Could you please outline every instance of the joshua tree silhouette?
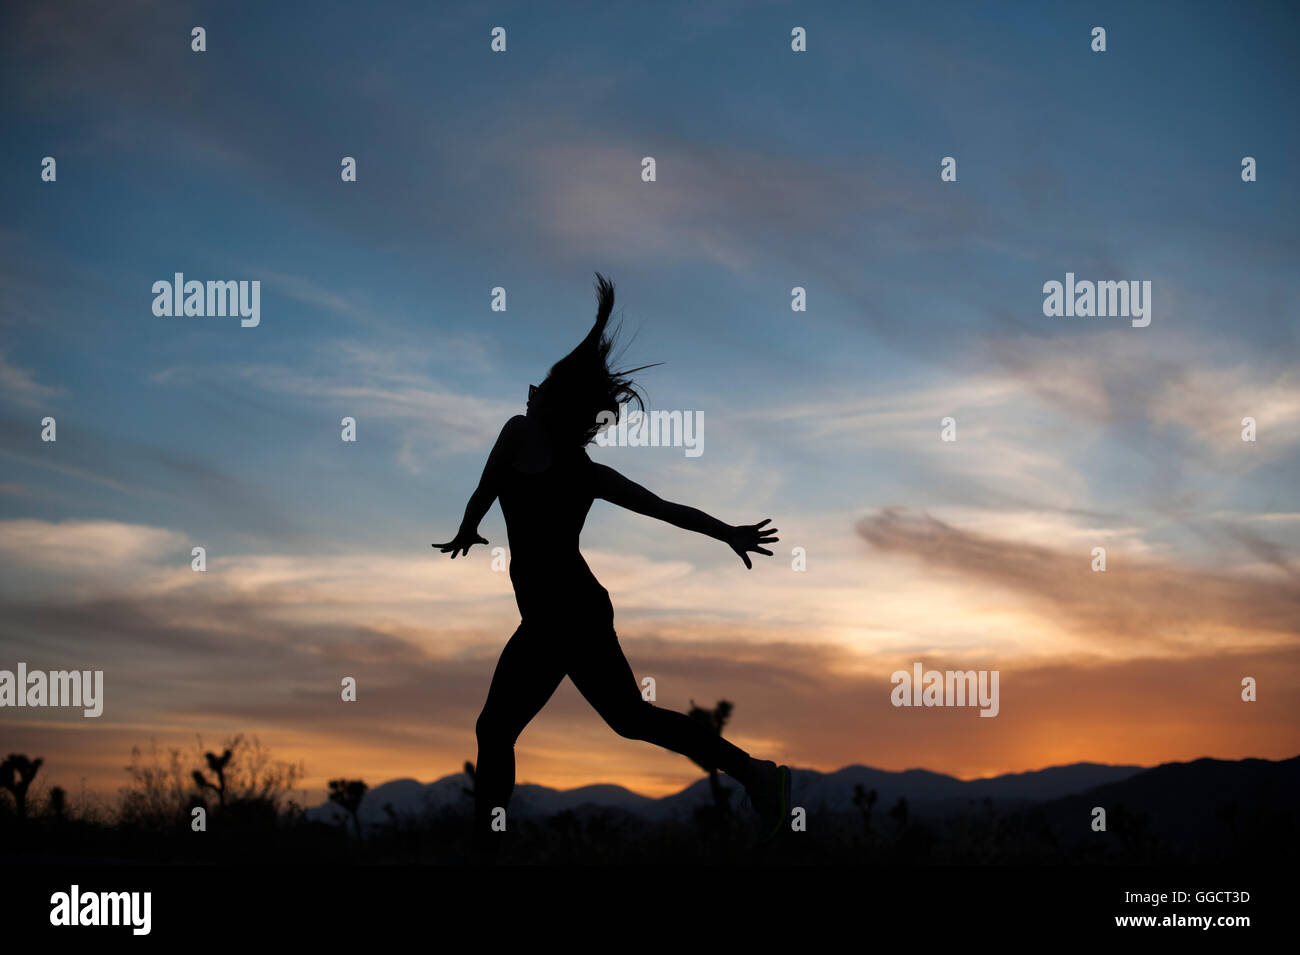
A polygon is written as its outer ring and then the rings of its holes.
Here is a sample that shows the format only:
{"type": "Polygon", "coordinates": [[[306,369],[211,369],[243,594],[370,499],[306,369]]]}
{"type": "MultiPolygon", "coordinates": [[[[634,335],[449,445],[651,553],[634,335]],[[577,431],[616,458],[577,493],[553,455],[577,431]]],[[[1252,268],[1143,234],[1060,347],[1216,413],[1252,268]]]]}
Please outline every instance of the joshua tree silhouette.
{"type": "Polygon", "coordinates": [[[29,788],[44,760],[39,757],[33,761],[23,754],[10,754],[0,765],[0,787],[10,792],[15,802],[17,813],[20,819],[26,819],[26,797],[29,788]]]}
{"type": "Polygon", "coordinates": [[[226,784],[225,771],[233,755],[232,749],[226,748],[220,757],[211,752],[206,753],[205,757],[208,767],[214,774],[217,780],[215,784],[208,780],[200,770],[195,770],[192,775],[196,785],[200,790],[211,789],[217,793],[219,805],[224,808],[226,801],[226,784]]]}
{"type": "Polygon", "coordinates": [[[211,752],[205,752],[202,757],[208,761],[208,767],[217,778],[216,782],[209,781],[201,769],[194,769],[194,785],[199,787],[200,792],[206,789],[210,789],[217,794],[217,803],[224,809],[226,802],[226,768],[230,763],[230,759],[234,754],[229,750],[225,750],[220,756],[211,752]]]}
{"type": "MultiPolygon", "coordinates": [[[[698,706],[692,699],[688,716],[707,727],[715,735],[722,736],[723,730],[734,708],[731,702],[721,699],[712,710],[698,706]]],[[[730,815],[729,794],[721,785],[717,767],[698,764],[708,772],[711,793],[714,801],[714,809],[719,828],[724,831],[730,815]]]]}
{"type": "Polygon", "coordinates": [[[853,804],[862,815],[866,834],[870,835],[871,827],[871,812],[878,799],[878,793],[874,788],[867,792],[861,784],[854,784],[853,804]]]}
{"type": "Polygon", "coordinates": [[[329,800],[339,805],[351,816],[358,839],[362,838],[359,816],[359,809],[364,796],[369,789],[365,781],[357,780],[336,779],[329,781],[329,800]]]}

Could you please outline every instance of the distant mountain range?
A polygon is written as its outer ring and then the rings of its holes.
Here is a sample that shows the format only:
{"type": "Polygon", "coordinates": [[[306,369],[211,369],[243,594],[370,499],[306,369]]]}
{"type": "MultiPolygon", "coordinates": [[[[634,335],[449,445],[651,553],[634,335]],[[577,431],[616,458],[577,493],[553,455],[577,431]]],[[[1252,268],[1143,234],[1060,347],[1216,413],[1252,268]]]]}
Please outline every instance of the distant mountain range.
{"type": "MultiPolygon", "coordinates": [[[[1290,864],[1300,850],[1300,755],[1286,760],[1197,760],[1148,768],[1081,763],[969,781],[924,770],[891,772],[855,765],[829,773],[794,769],[793,803],[806,809],[810,831],[844,849],[840,861],[868,858],[878,861],[1008,860],[1020,863],[1075,862],[1133,864],[1230,861],[1255,865],[1290,864]],[[855,788],[877,793],[868,823],[853,804],[855,788]],[[907,800],[907,813],[892,813],[900,798],[907,800]],[[1104,810],[1105,829],[1098,829],[1099,808],[1104,810]]],[[[696,808],[712,804],[707,777],[676,793],[656,800],[608,783],[561,791],[538,785],[519,785],[510,808],[511,818],[542,820],[570,811],[575,825],[562,831],[622,832],[632,847],[655,844],[656,832],[692,833],[699,825],[696,808]]],[[[419,828],[446,812],[466,817],[472,809],[468,777],[458,773],[427,784],[408,779],[385,783],[368,792],[360,810],[363,825],[374,833],[393,820],[419,828]]],[[[345,822],[342,810],[329,802],[308,811],[308,818],[331,825],[345,822]]],[[[721,784],[734,794],[740,788],[724,775],[721,784]]],[[[744,803],[743,795],[733,795],[732,805],[744,803]]]]}
{"type": "Polygon", "coordinates": [[[1254,851],[1290,857],[1300,833],[1300,756],[1284,760],[1247,759],[1232,761],[1205,758],[1186,763],[1169,763],[1085,791],[1044,802],[1033,807],[1055,834],[1059,845],[1079,844],[1091,838],[1090,829],[1079,821],[1089,819],[1093,806],[1106,808],[1110,831],[1119,834],[1140,856],[1142,843],[1188,847],[1209,858],[1216,851],[1230,854],[1248,846],[1254,851]]]}
{"type": "MultiPolygon", "coordinates": [[[[1150,773],[1142,767],[1077,763],[1035,771],[967,781],[925,770],[889,772],[855,764],[830,773],[804,769],[793,769],[793,803],[813,811],[852,812],[855,786],[878,793],[874,811],[884,813],[904,797],[913,816],[942,815],[974,804],[983,808],[987,799],[999,810],[1055,800],[1150,773]]],[[[523,818],[552,815],[567,810],[583,813],[613,810],[652,821],[689,817],[696,807],[712,802],[706,776],[681,791],[655,800],[614,784],[597,784],[563,791],[529,783],[517,786],[511,804],[511,815],[523,818]]],[[[387,823],[391,813],[401,818],[416,818],[445,809],[468,809],[469,778],[460,772],[427,784],[406,778],[381,784],[366,794],[359,812],[363,825],[387,823]]],[[[343,811],[331,802],[307,810],[308,818],[330,822],[342,821],[343,811]]],[[[739,786],[725,775],[720,778],[725,788],[739,791],[739,786]]]]}

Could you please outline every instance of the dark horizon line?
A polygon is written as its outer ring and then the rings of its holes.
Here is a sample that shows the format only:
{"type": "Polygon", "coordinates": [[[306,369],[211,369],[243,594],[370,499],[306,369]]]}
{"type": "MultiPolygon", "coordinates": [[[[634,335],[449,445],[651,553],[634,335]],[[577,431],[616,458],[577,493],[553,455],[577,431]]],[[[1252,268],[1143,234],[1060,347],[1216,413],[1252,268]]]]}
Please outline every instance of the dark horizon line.
{"type": "MultiPolygon", "coordinates": [[[[1032,769],[966,779],[948,773],[917,767],[901,770],[887,770],[861,763],[851,763],[834,770],[826,771],[791,765],[791,771],[797,773],[814,773],[821,776],[830,776],[852,769],[861,769],[897,776],[913,773],[922,773],[951,779],[960,783],[985,782],[1078,767],[1096,767],[1145,771],[1173,765],[1186,765],[1206,761],[1237,763],[1256,761],[1278,763],[1300,758],[1299,752],[1294,756],[1273,759],[1258,757],[1225,758],[1210,756],[1202,756],[1184,760],[1174,760],[1148,765],[1125,763],[1109,763],[1084,760],[1032,769]]],[[[660,800],[671,796],[650,796],[614,782],[596,782],[563,789],[541,783],[521,781],[517,785],[547,789],[559,793],[570,793],[597,787],[613,787],[646,799],[660,800]]],[[[395,777],[370,787],[370,792],[391,783],[411,781],[423,786],[433,785],[465,774],[463,769],[424,782],[412,776],[395,777]]],[[[708,775],[702,775],[671,795],[677,795],[706,780],[708,775]]]]}

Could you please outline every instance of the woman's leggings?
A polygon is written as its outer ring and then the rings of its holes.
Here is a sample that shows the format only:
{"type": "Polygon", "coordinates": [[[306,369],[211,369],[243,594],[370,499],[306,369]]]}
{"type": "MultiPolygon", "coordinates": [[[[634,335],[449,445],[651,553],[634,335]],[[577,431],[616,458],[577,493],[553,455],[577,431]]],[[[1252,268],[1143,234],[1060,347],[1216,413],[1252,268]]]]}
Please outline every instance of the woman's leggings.
{"type": "Polygon", "coordinates": [[[745,783],[750,756],[702,724],[681,713],[656,707],[644,699],[610,622],[589,629],[574,621],[552,625],[524,621],[505,645],[495,670],[486,702],[477,722],[478,759],[475,775],[475,843],[480,846],[499,844],[491,830],[493,809],[507,807],[515,782],[514,744],[525,727],[542,708],[566,675],[605,721],[620,736],[649,742],[686,756],[705,769],[717,768],[745,783]]]}

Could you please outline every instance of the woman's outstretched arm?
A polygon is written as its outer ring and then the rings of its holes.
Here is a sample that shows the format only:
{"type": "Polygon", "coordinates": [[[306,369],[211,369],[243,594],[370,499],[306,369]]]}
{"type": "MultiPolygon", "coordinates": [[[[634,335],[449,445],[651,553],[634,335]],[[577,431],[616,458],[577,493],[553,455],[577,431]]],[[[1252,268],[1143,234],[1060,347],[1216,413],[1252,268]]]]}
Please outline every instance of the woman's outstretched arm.
{"type": "Polygon", "coordinates": [[[454,539],[444,544],[432,544],[443,553],[450,553],[453,560],[460,553],[467,555],[470,547],[475,543],[488,544],[487,540],[478,535],[478,526],[497,497],[501,472],[513,457],[519,438],[520,429],[526,419],[520,414],[507,421],[489,455],[477,487],[468,501],[461,524],[454,539]]]}
{"type": "Polygon", "coordinates": [[[666,501],[608,466],[596,464],[595,468],[596,478],[596,496],[622,507],[713,538],[728,543],[749,569],[753,567],[747,552],[754,552],[770,556],[772,552],[759,545],[777,542],[777,529],[764,527],[771,519],[767,519],[754,525],[729,525],[695,508],[666,501]]]}

